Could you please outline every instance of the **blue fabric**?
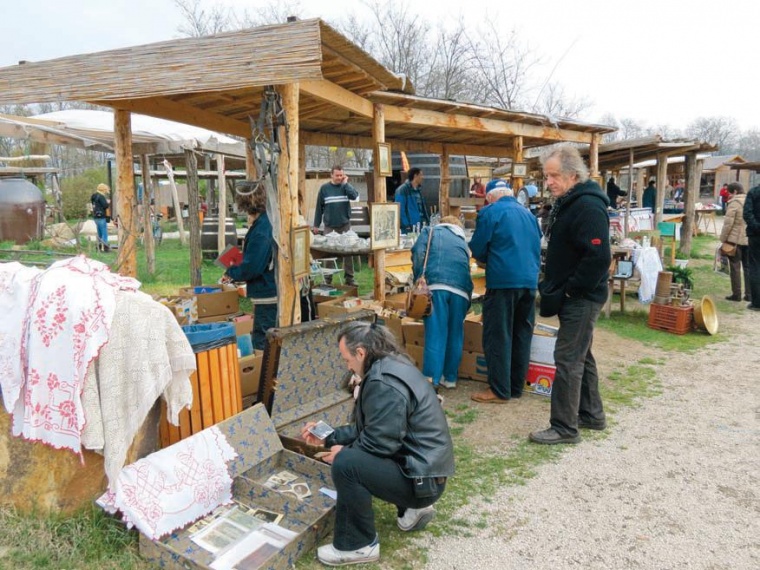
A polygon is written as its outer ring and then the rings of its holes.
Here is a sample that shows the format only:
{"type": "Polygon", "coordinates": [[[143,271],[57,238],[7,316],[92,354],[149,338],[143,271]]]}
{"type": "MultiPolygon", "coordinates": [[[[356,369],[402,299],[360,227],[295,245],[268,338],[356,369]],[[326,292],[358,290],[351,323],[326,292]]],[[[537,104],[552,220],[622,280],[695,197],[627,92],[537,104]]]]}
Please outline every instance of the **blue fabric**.
{"type": "Polygon", "coordinates": [[[96,225],[98,241],[104,245],[108,245],[108,241],[107,222],[105,217],[98,217],[93,219],[96,225]]]}
{"type": "Polygon", "coordinates": [[[400,204],[400,225],[402,231],[410,231],[414,225],[418,223],[425,224],[430,224],[429,216],[424,198],[421,193],[420,188],[414,189],[410,182],[407,181],[396,189],[394,201],[400,204]]]}
{"type": "Polygon", "coordinates": [[[254,222],[247,232],[244,243],[243,260],[240,265],[230,267],[226,272],[234,281],[243,281],[247,283],[246,289],[247,297],[260,299],[273,297],[277,296],[274,273],[273,255],[274,245],[272,226],[266,213],[262,213],[254,222]]]}
{"type": "Polygon", "coordinates": [[[479,211],[476,228],[469,245],[474,258],[486,265],[486,285],[488,289],[523,288],[536,290],[540,263],[540,248],[541,232],[537,220],[529,210],[519,204],[514,197],[506,196],[479,211]]]}
{"type": "MultiPolygon", "coordinates": [[[[433,234],[425,277],[429,285],[441,284],[456,288],[471,296],[473,288],[470,270],[470,255],[464,237],[458,235],[444,223],[433,228],[433,234]]],[[[421,232],[411,251],[412,257],[413,273],[415,281],[421,276],[422,272],[429,233],[432,227],[426,227],[421,232]]]]}
{"type": "Polygon", "coordinates": [[[442,378],[450,382],[456,382],[458,377],[458,369],[461,360],[464,336],[464,330],[463,323],[470,304],[468,300],[452,292],[444,290],[432,290],[433,310],[431,315],[423,319],[425,328],[425,338],[423,374],[433,379],[433,383],[436,387],[442,378]]]}

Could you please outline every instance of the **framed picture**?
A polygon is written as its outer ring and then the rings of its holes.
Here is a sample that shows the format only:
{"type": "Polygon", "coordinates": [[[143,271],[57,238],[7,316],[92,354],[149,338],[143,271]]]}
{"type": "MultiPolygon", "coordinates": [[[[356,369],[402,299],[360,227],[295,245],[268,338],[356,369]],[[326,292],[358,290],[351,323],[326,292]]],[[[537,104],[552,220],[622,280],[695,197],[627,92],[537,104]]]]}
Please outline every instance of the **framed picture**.
{"type": "Polygon", "coordinates": [[[371,248],[373,250],[398,247],[400,232],[400,204],[395,203],[375,203],[371,204],[370,226],[371,248]]]}
{"type": "Polygon", "coordinates": [[[310,274],[310,238],[311,232],[309,226],[296,227],[292,231],[292,263],[294,278],[296,279],[310,274]]]}
{"type": "Polygon", "coordinates": [[[589,176],[591,177],[589,178],[601,186],[600,187],[604,188],[603,177],[601,176],[589,176]]]}
{"type": "Polygon", "coordinates": [[[392,176],[391,149],[391,145],[388,143],[377,143],[377,157],[379,168],[379,175],[387,177],[392,176]]]}
{"type": "Polygon", "coordinates": [[[528,167],[527,163],[516,163],[516,162],[512,164],[512,176],[519,177],[523,177],[527,176],[527,167],[528,167]]]}

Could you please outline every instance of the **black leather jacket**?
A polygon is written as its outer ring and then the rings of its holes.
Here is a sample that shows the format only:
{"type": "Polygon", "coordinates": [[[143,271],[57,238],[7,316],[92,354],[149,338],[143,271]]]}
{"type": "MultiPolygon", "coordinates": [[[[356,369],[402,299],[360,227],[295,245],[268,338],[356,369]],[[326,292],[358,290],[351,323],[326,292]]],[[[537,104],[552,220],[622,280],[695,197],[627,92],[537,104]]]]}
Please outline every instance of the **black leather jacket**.
{"type": "Polygon", "coordinates": [[[338,444],[361,449],[376,456],[394,458],[406,477],[448,477],[454,474],[454,461],[453,446],[447,422],[441,405],[432,386],[414,366],[397,357],[385,357],[375,362],[363,379],[356,405],[355,424],[337,428],[326,440],[327,447],[338,444]]]}

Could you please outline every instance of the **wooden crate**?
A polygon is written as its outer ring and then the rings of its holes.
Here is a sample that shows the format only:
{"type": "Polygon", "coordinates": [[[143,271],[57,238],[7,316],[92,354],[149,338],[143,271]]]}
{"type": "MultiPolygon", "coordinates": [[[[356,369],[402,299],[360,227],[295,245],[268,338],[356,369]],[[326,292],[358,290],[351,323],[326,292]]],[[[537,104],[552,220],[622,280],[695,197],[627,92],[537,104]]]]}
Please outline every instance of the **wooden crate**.
{"type": "Polygon", "coordinates": [[[652,303],[650,307],[648,322],[648,327],[659,330],[681,335],[691,331],[693,318],[693,306],[677,307],[652,303]]]}

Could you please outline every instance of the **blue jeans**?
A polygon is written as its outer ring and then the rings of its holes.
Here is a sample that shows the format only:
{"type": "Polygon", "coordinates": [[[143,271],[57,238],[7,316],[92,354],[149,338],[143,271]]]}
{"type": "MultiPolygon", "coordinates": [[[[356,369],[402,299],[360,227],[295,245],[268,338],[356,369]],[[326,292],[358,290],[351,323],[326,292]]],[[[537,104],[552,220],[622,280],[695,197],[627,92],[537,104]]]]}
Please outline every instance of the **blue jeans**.
{"type": "Polygon", "coordinates": [[[530,353],[535,317],[535,309],[536,289],[487,289],[483,302],[483,347],[488,370],[488,382],[492,392],[502,399],[519,398],[522,394],[529,365],[530,353]]]}
{"type": "Polygon", "coordinates": [[[266,342],[266,331],[277,326],[277,304],[258,304],[254,306],[254,321],[252,334],[251,332],[253,348],[257,350],[264,350],[266,342]]]}
{"type": "Polygon", "coordinates": [[[107,223],[106,218],[94,218],[95,225],[96,225],[98,241],[103,245],[107,246],[109,242],[108,241],[107,223]]]}
{"type": "Polygon", "coordinates": [[[551,395],[551,425],[554,430],[564,436],[573,437],[579,435],[577,425],[579,417],[585,421],[593,423],[602,423],[606,420],[598,385],[598,374],[595,360],[591,351],[594,326],[603,305],[581,298],[566,298],[559,313],[559,329],[554,353],[556,372],[551,395]]]}
{"type": "Polygon", "coordinates": [[[464,319],[470,304],[469,300],[450,291],[442,290],[432,290],[433,310],[431,315],[423,319],[425,328],[425,338],[423,374],[432,378],[433,383],[436,387],[442,378],[449,382],[456,382],[458,377],[458,370],[461,359],[464,336],[464,319]]]}
{"type": "Polygon", "coordinates": [[[438,492],[434,497],[418,498],[414,495],[413,480],[404,476],[398,463],[393,458],[379,457],[362,450],[345,446],[336,456],[332,466],[332,477],[337,493],[333,546],[337,549],[345,551],[357,550],[372,543],[376,536],[372,498],[375,497],[397,506],[399,516],[402,516],[406,508],[422,508],[434,504],[445,490],[445,483],[438,484],[438,492]]]}

